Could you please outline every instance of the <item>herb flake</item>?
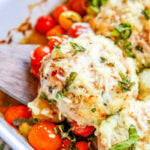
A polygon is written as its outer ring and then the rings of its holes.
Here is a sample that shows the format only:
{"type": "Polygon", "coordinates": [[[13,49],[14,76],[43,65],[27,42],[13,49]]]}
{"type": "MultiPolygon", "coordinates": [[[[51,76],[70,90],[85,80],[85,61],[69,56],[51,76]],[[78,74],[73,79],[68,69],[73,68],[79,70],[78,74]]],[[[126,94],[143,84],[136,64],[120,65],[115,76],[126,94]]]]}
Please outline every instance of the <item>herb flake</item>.
{"type": "Polygon", "coordinates": [[[91,110],[92,112],[96,112],[96,108],[92,108],[91,110]]]}
{"type": "Polygon", "coordinates": [[[100,57],[100,62],[103,63],[107,60],[105,57],[100,57]]]}
{"type": "Polygon", "coordinates": [[[145,8],[143,12],[144,15],[146,20],[149,20],[150,18],[150,10],[147,8],[145,8]]]}
{"type": "Polygon", "coordinates": [[[112,35],[116,37],[118,37],[125,40],[130,37],[130,36],[132,32],[132,28],[130,24],[128,23],[122,23],[117,26],[115,28],[112,32],[112,35]]]}
{"type": "Polygon", "coordinates": [[[131,82],[129,76],[125,76],[121,71],[119,74],[120,78],[121,76],[121,81],[118,81],[118,85],[119,85],[123,93],[124,93],[131,90],[132,86],[136,83],[135,82],[131,82]]]}
{"type": "Polygon", "coordinates": [[[133,144],[137,141],[138,141],[139,137],[136,130],[135,126],[131,125],[129,128],[128,132],[129,134],[129,139],[126,141],[121,142],[112,146],[113,147],[108,150],[125,150],[131,147],[132,147],[133,144]]]}
{"type": "Polygon", "coordinates": [[[85,52],[87,50],[85,48],[81,46],[74,42],[70,42],[71,47],[76,51],[73,53],[73,56],[77,54],[77,52],[85,52]]]}

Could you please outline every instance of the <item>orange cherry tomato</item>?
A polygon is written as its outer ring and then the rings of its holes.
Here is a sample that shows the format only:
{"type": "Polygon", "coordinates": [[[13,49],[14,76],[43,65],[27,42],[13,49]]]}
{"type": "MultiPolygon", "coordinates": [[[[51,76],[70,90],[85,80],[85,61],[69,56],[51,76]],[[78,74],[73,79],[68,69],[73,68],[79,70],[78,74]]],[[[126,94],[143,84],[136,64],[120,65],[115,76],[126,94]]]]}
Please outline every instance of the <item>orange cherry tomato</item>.
{"type": "Polygon", "coordinates": [[[6,111],[5,116],[6,121],[12,125],[13,125],[13,121],[19,118],[27,118],[31,117],[31,112],[27,107],[23,106],[15,106],[11,107],[6,111]]]}
{"type": "Polygon", "coordinates": [[[34,148],[37,150],[56,150],[60,148],[62,141],[61,137],[58,131],[57,126],[52,123],[43,121],[44,122],[42,122],[38,124],[33,125],[29,132],[28,138],[29,142],[33,147],[34,148]],[[56,132],[57,130],[57,134],[56,132]]]}
{"type": "Polygon", "coordinates": [[[82,20],[81,16],[76,12],[74,11],[66,11],[62,13],[61,14],[59,17],[59,24],[66,30],[68,30],[73,24],[73,23],[77,22],[81,22],[82,20]]]}
{"type": "Polygon", "coordinates": [[[84,15],[86,12],[87,4],[88,6],[87,0],[70,0],[69,3],[69,7],[70,5],[71,9],[77,12],[81,15],[84,15]]]}
{"type": "Polygon", "coordinates": [[[84,141],[80,141],[76,143],[75,146],[77,148],[79,149],[77,150],[88,150],[88,143],[84,141]]]}
{"type": "Polygon", "coordinates": [[[31,58],[31,71],[30,69],[31,73],[32,73],[38,78],[39,74],[38,76],[39,72],[39,69],[41,65],[41,61],[45,55],[46,56],[49,52],[50,54],[50,50],[48,46],[41,46],[37,47],[32,53],[31,58]]]}
{"type": "Polygon", "coordinates": [[[54,26],[51,30],[50,30],[47,32],[46,37],[48,38],[52,36],[56,36],[61,35],[65,33],[64,29],[59,25],[54,26]]]}
{"type": "Polygon", "coordinates": [[[37,32],[43,35],[46,34],[47,31],[51,29],[54,25],[54,21],[52,17],[50,16],[40,16],[42,17],[38,18],[35,28],[37,32]]]}
{"type": "Polygon", "coordinates": [[[71,122],[72,126],[72,132],[77,135],[83,137],[87,137],[92,134],[95,129],[93,126],[87,126],[83,127],[78,125],[76,121],[73,121],[71,122]]]}
{"type": "Polygon", "coordinates": [[[63,4],[58,6],[57,6],[52,13],[52,14],[54,18],[57,23],[59,22],[59,17],[62,12],[69,10],[69,7],[67,5],[63,4]]]}

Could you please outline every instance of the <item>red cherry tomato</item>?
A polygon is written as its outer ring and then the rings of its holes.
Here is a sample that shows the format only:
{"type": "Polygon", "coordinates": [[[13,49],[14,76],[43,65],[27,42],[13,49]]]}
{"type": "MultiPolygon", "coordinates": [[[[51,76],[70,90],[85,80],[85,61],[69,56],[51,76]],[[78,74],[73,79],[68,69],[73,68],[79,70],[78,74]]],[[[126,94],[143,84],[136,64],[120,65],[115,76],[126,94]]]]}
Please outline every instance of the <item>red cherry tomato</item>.
{"type": "Polygon", "coordinates": [[[64,138],[62,142],[61,148],[59,149],[63,149],[68,150],[69,148],[70,145],[71,147],[71,142],[68,138],[64,138]]]}
{"type": "Polygon", "coordinates": [[[39,18],[38,19],[35,27],[37,32],[43,35],[47,33],[46,32],[50,30],[54,25],[54,21],[52,17],[50,16],[42,16],[39,18]]]}
{"type": "Polygon", "coordinates": [[[77,122],[73,121],[71,122],[73,123],[71,123],[73,127],[72,128],[72,132],[77,135],[83,137],[87,137],[92,134],[95,129],[93,126],[89,126],[83,127],[78,125],[77,122]]]}
{"type": "Polygon", "coordinates": [[[11,107],[6,111],[5,116],[6,121],[12,125],[13,125],[13,121],[19,118],[27,118],[31,117],[31,112],[27,107],[23,106],[15,106],[11,107]]]}
{"type": "Polygon", "coordinates": [[[29,142],[33,147],[34,148],[37,150],[56,150],[60,148],[62,141],[61,137],[58,131],[57,126],[49,122],[46,122],[44,121],[38,124],[33,125],[29,132],[28,138],[29,142]]]}
{"type": "Polygon", "coordinates": [[[81,142],[77,142],[75,145],[76,148],[78,148],[78,150],[88,150],[88,143],[84,141],[79,141],[81,142]]]}
{"type": "Polygon", "coordinates": [[[45,55],[46,56],[49,52],[50,54],[50,50],[48,46],[40,46],[36,48],[33,52],[31,56],[31,73],[32,73],[37,77],[38,77],[39,71],[39,69],[41,65],[41,61],[45,55]]]}
{"type": "Polygon", "coordinates": [[[75,38],[79,36],[84,33],[89,33],[87,32],[91,33],[92,31],[88,24],[84,23],[75,23],[75,25],[74,23],[70,29],[69,29],[67,34],[71,37],[75,38]]]}
{"type": "Polygon", "coordinates": [[[66,39],[68,39],[68,37],[66,36],[55,36],[51,37],[51,38],[48,44],[48,45],[50,49],[50,51],[51,53],[54,48],[54,46],[59,45],[66,39]]]}
{"type": "Polygon", "coordinates": [[[47,33],[46,36],[48,39],[48,37],[61,35],[65,33],[64,29],[59,25],[54,26],[51,30],[50,29],[47,33]]]}
{"type": "Polygon", "coordinates": [[[77,12],[81,15],[84,15],[86,13],[87,3],[88,5],[87,0],[70,0],[69,3],[69,7],[70,5],[71,9],[77,12]]]}
{"type": "Polygon", "coordinates": [[[67,5],[63,4],[58,6],[57,6],[52,13],[52,14],[54,18],[57,23],[59,22],[59,17],[62,12],[69,10],[69,7],[67,5]]]}

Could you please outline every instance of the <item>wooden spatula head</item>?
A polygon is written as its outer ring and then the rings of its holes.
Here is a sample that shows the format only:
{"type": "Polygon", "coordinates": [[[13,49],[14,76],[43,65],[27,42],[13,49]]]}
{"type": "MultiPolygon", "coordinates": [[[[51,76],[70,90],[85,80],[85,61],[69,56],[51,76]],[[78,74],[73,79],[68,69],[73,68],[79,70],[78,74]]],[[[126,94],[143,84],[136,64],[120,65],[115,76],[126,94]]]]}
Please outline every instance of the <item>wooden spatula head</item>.
{"type": "Polygon", "coordinates": [[[10,96],[24,104],[26,104],[34,98],[35,98],[37,89],[37,80],[30,72],[30,58],[31,52],[38,46],[36,45],[0,45],[0,90],[1,90],[10,96]]]}

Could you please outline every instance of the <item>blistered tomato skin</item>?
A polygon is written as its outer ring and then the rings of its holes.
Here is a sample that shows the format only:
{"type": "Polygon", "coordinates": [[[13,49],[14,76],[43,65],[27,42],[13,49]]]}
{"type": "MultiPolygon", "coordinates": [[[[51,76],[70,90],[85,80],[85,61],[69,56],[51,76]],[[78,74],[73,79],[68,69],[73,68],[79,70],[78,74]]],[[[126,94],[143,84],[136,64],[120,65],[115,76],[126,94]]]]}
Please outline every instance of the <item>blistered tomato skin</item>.
{"type": "Polygon", "coordinates": [[[80,24],[78,24],[76,25],[74,27],[74,25],[69,29],[67,34],[69,34],[67,35],[73,38],[75,38],[83,34],[84,33],[88,33],[89,28],[80,24]]]}
{"type": "Polygon", "coordinates": [[[77,135],[83,137],[87,137],[92,134],[95,129],[93,126],[87,126],[83,127],[78,125],[77,122],[73,121],[71,122],[72,126],[72,132],[77,135]]]}
{"type": "Polygon", "coordinates": [[[70,145],[71,147],[71,142],[68,138],[64,138],[62,141],[62,146],[61,144],[60,150],[62,149],[69,150],[70,145]]]}
{"type": "Polygon", "coordinates": [[[61,35],[65,33],[65,30],[59,25],[54,26],[51,30],[50,30],[47,32],[46,37],[48,38],[52,36],[57,36],[61,35]]]}
{"type": "Polygon", "coordinates": [[[55,132],[55,128],[57,131],[57,126],[49,122],[46,122],[44,121],[38,124],[35,124],[30,130],[28,137],[29,142],[32,146],[34,148],[37,150],[56,150],[60,148],[61,146],[62,141],[61,137],[59,133],[57,135],[55,132]]]}
{"type": "Polygon", "coordinates": [[[77,142],[75,145],[76,148],[78,148],[78,150],[88,150],[88,143],[84,141],[79,141],[81,142],[77,142]]]}
{"type": "Polygon", "coordinates": [[[27,118],[31,117],[31,113],[32,114],[30,110],[28,110],[30,109],[24,106],[14,106],[12,107],[11,107],[6,111],[5,116],[6,121],[12,125],[13,125],[13,121],[19,118],[27,118]]]}
{"type": "Polygon", "coordinates": [[[87,5],[88,4],[86,0],[70,0],[69,3],[69,7],[70,5],[71,9],[77,12],[81,15],[84,15],[86,13],[86,9],[87,5]]]}
{"type": "Polygon", "coordinates": [[[67,5],[63,4],[64,5],[59,5],[59,6],[55,8],[52,14],[54,18],[57,23],[59,22],[59,17],[61,13],[66,11],[70,9],[69,8],[67,5]]]}
{"type": "Polygon", "coordinates": [[[62,45],[60,44],[62,43],[64,39],[68,39],[68,37],[63,35],[61,36],[55,36],[51,37],[50,41],[49,41],[48,45],[50,49],[50,52],[52,52],[54,48],[54,46],[62,45]]]}
{"type": "Polygon", "coordinates": [[[47,33],[54,25],[54,21],[52,17],[50,16],[40,16],[42,17],[38,18],[35,28],[37,32],[43,35],[47,33]]]}
{"type": "Polygon", "coordinates": [[[46,56],[49,52],[50,54],[50,50],[48,46],[42,46],[42,45],[38,47],[32,52],[31,59],[31,70],[30,70],[33,75],[38,78],[39,78],[39,74],[38,76],[39,72],[39,69],[41,65],[41,61],[45,55],[46,56]]]}

